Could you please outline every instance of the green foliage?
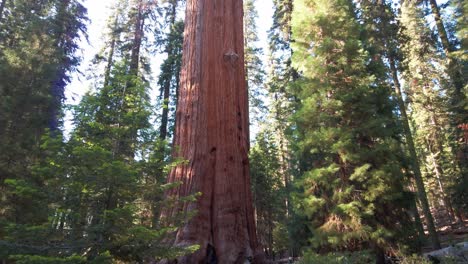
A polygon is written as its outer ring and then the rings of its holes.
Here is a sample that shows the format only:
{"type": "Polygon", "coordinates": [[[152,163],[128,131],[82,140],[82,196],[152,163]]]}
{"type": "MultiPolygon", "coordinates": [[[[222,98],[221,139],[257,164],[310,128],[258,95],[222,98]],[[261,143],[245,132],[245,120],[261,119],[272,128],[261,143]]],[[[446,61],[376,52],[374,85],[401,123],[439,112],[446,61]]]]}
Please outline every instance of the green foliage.
{"type": "Polygon", "coordinates": [[[273,231],[272,238],[273,236],[273,250],[276,252],[287,252],[291,246],[291,240],[287,227],[284,223],[277,223],[274,228],[273,231]]]}
{"type": "MultiPolygon", "coordinates": [[[[59,134],[58,128],[64,89],[69,80],[70,73],[74,71],[80,60],[75,53],[80,35],[85,29],[86,9],[76,1],[35,1],[13,0],[15,1],[3,1],[4,7],[0,24],[0,190],[0,218],[6,223],[10,223],[40,225],[47,219],[48,212],[46,187],[43,182],[43,178],[32,173],[32,168],[40,156],[40,139],[49,127],[59,134]]],[[[0,240],[4,238],[4,232],[0,232],[0,240]]]]}
{"type": "Polygon", "coordinates": [[[79,263],[79,261],[94,261],[108,251],[109,258],[125,261],[143,261],[148,258],[159,258],[187,253],[192,248],[168,248],[162,241],[166,234],[174,229],[156,226],[157,208],[163,207],[162,196],[165,189],[163,172],[173,165],[164,160],[165,154],[157,152],[165,149],[164,143],[157,140],[149,125],[150,105],[145,99],[147,86],[137,80],[132,80],[137,86],[127,86],[130,76],[126,76],[125,65],[117,65],[113,71],[111,80],[112,86],[103,87],[96,95],[88,94],[75,110],[75,121],[76,127],[69,140],[65,142],[62,137],[51,134],[44,137],[41,147],[42,159],[34,166],[33,173],[34,177],[40,179],[42,187],[30,186],[27,182],[16,180],[6,180],[7,186],[12,189],[11,194],[19,201],[29,201],[29,210],[26,205],[16,204],[37,218],[40,210],[44,216],[40,222],[44,225],[35,227],[29,222],[24,227],[14,223],[5,229],[8,252],[23,255],[15,257],[19,261],[48,261],[52,263],[79,263]],[[80,258],[62,258],[73,254],[80,254],[80,258]],[[45,252],[43,248],[48,244],[56,245],[51,247],[45,252]],[[140,135],[136,138],[131,138],[135,134],[140,135]],[[18,251],[17,243],[22,250],[18,251]]]}
{"type": "Polygon", "coordinates": [[[16,262],[14,263],[23,264],[82,264],[86,263],[86,259],[77,255],[64,258],[46,257],[38,256],[16,255],[18,256],[13,256],[10,258],[16,262]]]}
{"type": "MultiPolygon", "coordinates": [[[[50,99],[45,89],[54,79],[49,77],[57,66],[52,47],[56,39],[32,34],[37,41],[26,36],[23,49],[16,47],[8,47],[1,52],[0,76],[7,78],[0,86],[3,97],[1,106],[9,110],[0,115],[9,125],[1,130],[0,139],[5,146],[0,153],[0,165],[2,185],[2,212],[0,235],[0,259],[11,259],[18,263],[86,263],[141,262],[168,257],[172,258],[195,251],[195,246],[177,248],[164,244],[163,239],[177,227],[164,227],[158,221],[160,209],[171,204],[163,199],[163,192],[174,186],[165,185],[165,173],[179,162],[166,159],[170,150],[166,142],[158,140],[151,123],[153,109],[148,95],[149,85],[134,67],[133,58],[137,55],[122,42],[142,46],[133,39],[133,22],[137,12],[132,12],[127,21],[118,19],[114,29],[120,27],[121,36],[128,38],[114,46],[113,54],[109,53],[108,68],[104,84],[86,95],[78,106],[72,108],[74,117],[74,128],[67,140],[53,129],[39,139],[46,129],[48,109],[27,104],[29,99],[36,100],[31,86],[17,92],[9,89],[22,83],[21,76],[12,77],[15,72],[24,71],[24,83],[32,81],[44,102],[50,99]],[[25,131],[28,137],[19,137],[17,123],[31,126],[33,131],[25,131]],[[16,106],[9,102],[25,103],[31,113],[10,110],[16,106]],[[36,71],[45,78],[38,79],[36,75],[28,76],[25,70],[36,71]],[[32,119],[14,119],[8,113],[15,114],[32,119]],[[11,161],[21,163],[26,152],[25,164],[11,166],[11,161]],[[21,98],[22,93],[30,94],[31,98],[21,98]],[[35,153],[26,153],[31,149],[35,153]],[[41,126],[34,126],[37,121],[41,126]]],[[[118,2],[118,12],[133,10],[131,6],[118,2]]]]}
{"type": "Polygon", "coordinates": [[[258,47],[259,37],[258,38],[257,25],[258,13],[255,7],[256,1],[254,0],[245,0],[244,5],[244,60],[246,72],[246,79],[249,95],[249,109],[250,119],[254,125],[258,126],[258,122],[263,119],[266,112],[266,109],[263,100],[266,95],[264,86],[265,72],[263,63],[260,56],[263,54],[263,50],[258,47]]]}
{"type": "Polygon", "coordinates": [[[301,100],[299,109],[294,117],[296,143],[304,161],[302,176],[296,181],[299,191],[296,197],[296,211],[308,217],[313,235],[310,241],[313,247],[328,250],[332,249],[353,251],[373,245],[385,249],[394,246],[402,235],[395,232],[405,226],[408,220],[405,212],[409,196],[403,189],[404,180],[399,163],[402,157],[398,140],[399,131],[393,112],[395,105],[390,99],[390,89],[380,76],[381,72],[369,64],[369,54],[360,38],[363,29],[357,21],[353,4],[348,1],[295,1],[292,24],[294,43],[293,65],[304,75],[293,92],[301,100]]]}
{"type": "MultiPolygon", "coordinates": [[[[254,204],[257,215],[257,227],[260,242],[271,250],[274,248],[275,243],[281,243],[283,239],[287,238],[284,233],[280,235],[277,231],[277,236],[275,239],[275,229],[281,227],[286,228],[279,223],[284,222],[285,206],[284,200],[286,195],[285,188],[280,170],[280,165],[278,157],[279,153],[271,131],[264,130],[257,134],[255,143],[250,152],[250,170],[254,204]]],[[[287,247],[281,246],[281,250],[287,249],[287,247]]]]}
{"type": "Polygon", "coordinates": [[[400,33],[403,39],[402,50],[404,57],[403,64],[405,71],[403,72],[413,127],[413,132],[424,176],[433,201],[440,199],[448,210],[452,212],[451,200],[458,208],[466,206],[459,199],[461,195],[457,190],[463,186],[463,166],[457,166],[456,152],[458,152],[457,142],[453,142],[454,138],[453,134],[454,130],[451,111],[449,94],[447,89],[448,77],[444,74],[445,62],[444,56],[438,53],[436,40],[432,38],[432,32],[424,16],[425,12],[422,6],[412,2],[406,2],[402,5],[400,21],[404,25],[400,33]],[[451,189],[453,194],[447,191],[451,189]]]}
{"type": "Polygon", "coordinates": [[[342,264],[365,263],[373,263],[375,258],[370,252],[366,251],[349,252],[331,253],[324,255],[320,255],[310,251],[307,251],[302,258],[299,263],[304,264],[342,264]]]}

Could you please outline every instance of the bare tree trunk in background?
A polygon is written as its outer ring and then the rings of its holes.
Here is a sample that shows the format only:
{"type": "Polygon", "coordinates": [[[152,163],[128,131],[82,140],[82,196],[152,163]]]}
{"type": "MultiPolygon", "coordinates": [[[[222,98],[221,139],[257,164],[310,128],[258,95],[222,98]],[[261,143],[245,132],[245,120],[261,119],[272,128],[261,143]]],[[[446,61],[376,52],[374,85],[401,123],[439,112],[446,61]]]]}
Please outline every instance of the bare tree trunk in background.
{"type": "Polygon", "coordinates": [[[178,230],[175,241],[176,245],[200,244],[201,249],[193,254],[179,259],[178,264],[209,263],[215,258],[218,263],[244,263],[256,257],[255,263],[263,263],[256,236],[253,205],[250,184],[248,153],[248,97],[245,82],[243,32],[243,2],[238,0],[187,0],[185,35],[180,90],[178,103],[174,144],[176,151],[174,155],[188,160],[187,164],[178,166],[170,172],[168,181],[171,183],[179,181],[183,184],[167,192],[167,197],[182,197],[201,192],[196,202],[183,202],[177,207],[162,213],[163,219],[168,220],[181,211],[187,213],[197,210],[197,214],[178,230]]]}

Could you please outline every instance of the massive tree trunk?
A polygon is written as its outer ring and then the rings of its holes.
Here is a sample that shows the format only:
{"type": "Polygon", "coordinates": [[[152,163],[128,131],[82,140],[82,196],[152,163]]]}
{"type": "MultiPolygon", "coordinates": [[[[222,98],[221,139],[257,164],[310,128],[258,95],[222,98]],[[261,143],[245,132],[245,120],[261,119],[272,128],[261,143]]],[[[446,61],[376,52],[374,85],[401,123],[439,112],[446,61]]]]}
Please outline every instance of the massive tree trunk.
{"type": "Polygon", "coordinates": [[[245,84],[243,34],[243,3],[238,0],[187,0],[185,35],[180,90],[177,112],[177,120],[174,143],[176,151],[175,156],[183,157],[188,163],[173,169],[169,176],[169,182],[182,181],[182,185],[169,191],[167,195],[171,197],[181,197],[201,192],[196,202],[185,202],[171,211],[163,211],[163,217],[167,218],[181,212],[198,212],[176,234],[175,245],[199,244],[202,248],[190,256],[179,259],[178,263],[210,263],[216,258],[217,263],[243,263],[256,256],[257,242],[251,193],[248,156],[248,98],[245,84]]]}

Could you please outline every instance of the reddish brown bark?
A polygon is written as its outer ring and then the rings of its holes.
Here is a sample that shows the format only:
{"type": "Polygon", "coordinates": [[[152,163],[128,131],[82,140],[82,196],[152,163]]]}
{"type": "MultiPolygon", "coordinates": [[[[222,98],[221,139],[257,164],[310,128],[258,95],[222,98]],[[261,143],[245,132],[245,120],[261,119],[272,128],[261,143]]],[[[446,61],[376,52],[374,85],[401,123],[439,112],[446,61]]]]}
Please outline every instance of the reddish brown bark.
{"type": "Polygon", "coordinates": [[[170,173],[169,182],[181,181],[183,185],[168,192],[168,196],[181,197],[201,192],[197,202],[186,202],[178,208],[163,213],[163,217],[169,218],[177,213],[199,211],[177,233],[175,245],[199,244],[202,248],[192,255],[179,259],[178,263],[208,263],[208,251],[215,251],[217,263],[244,263],[249,259],[255,257],[258,246],[255,229],[250,181],[248,155],[248,100],[245,82],[243,32],[243,3],[239,0],[187,0],[185,35],[179,99],[176,117],[177,121],[174,141],[177,151],[174,155],[188,159],[188,164],[179,166],[170,173]]]}

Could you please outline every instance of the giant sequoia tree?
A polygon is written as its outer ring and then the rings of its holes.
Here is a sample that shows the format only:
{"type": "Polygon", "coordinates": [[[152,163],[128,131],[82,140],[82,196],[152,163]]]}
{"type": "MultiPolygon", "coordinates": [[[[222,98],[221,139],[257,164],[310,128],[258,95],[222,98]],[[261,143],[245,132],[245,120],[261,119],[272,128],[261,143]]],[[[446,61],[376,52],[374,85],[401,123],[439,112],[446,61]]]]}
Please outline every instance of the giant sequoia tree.
{"type": "Polygon", "coordinates": [[[169,182],[183,182],[178,188],[168,192],[168,196],[178,197],[201,192],[199,199],[195,202],[184,202],[175,210],[163,212],[163,216],[170,218],[180,210],[187,213],[195,211],[199,212],[192,218],[177,233],[175,245],[199,244],[202,248],[192,255],[181,259],[179,263],[205,263],[204,261],[216,259],[220,263],[241,263],[256,256],[257,245],[250,185],[248,154],[248,98],[245,83],[243,30],[243,8],[242,1],[228,0],[187,0],[186,23],[181,77],[180,94],[176,115],[177,120],[174,145],[179,149],[174,154],[188,160],[187,164],[173,169],[169,177],[169,182]]]}

